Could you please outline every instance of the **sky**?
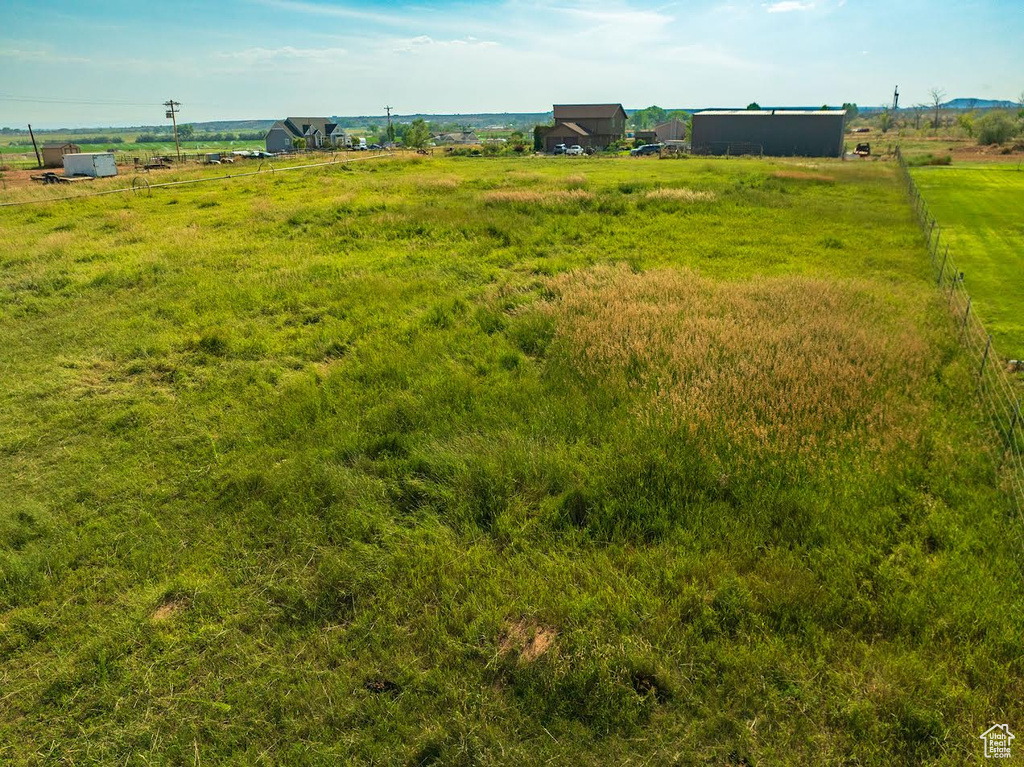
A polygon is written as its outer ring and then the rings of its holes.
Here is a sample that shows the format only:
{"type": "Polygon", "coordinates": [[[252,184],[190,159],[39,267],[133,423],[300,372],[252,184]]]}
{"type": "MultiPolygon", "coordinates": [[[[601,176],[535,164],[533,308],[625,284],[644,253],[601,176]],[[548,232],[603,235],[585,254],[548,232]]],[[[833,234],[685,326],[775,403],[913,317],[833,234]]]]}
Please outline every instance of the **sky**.
{"type": "Polygon", "coordinates": [[[926,102],[933,87],[952,97],[1016,99],[1024,92],[1024,18],[1020,0],[704,0],[659,3],[636,0],[438,0],[420,3],[326,0],[177,0],[155,3],[138,0],[0,0],[0,126],[77,127],[163,124],[166,99],[182,102],[181,121],[272,119],[292,115],[379,115],[390,104],[396,113],[547,112],[553,103],[620,102],[627,107],[743,107],[755,100],[763,106],[880,105],[891,102],[893,87],[899,84],[903,106],[926,102]]]}

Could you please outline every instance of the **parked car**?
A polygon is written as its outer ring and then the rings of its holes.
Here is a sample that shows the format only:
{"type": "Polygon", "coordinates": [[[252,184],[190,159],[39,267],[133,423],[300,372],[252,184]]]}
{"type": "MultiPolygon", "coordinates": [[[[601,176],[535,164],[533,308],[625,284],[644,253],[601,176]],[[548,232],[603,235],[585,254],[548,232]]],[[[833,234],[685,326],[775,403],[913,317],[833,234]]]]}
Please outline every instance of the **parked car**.
{"type": "Polygon", "coordinates": [[[573,145],[567,148],[565,154],[573,156],[580,156],[584,154],[584,150],[582,146],[578,145],[573,145]]]}
{"type": "Polygon", "coordinates": [[[559,144],[554,147],[553,154],[558,155],[567,153],[567,148],[564,142],[563,144],[559,144]]]}
{"type": "Polygon", "coordinates": [[[370,151],[371,150],[379,150],[383,148],[382,145],[378,144],[379,143],[374,143],[369,146],[370,151]]]}
{"type": "Polygon", "coordinates": [[[662,144],[657,143],[655,144],[648,144],[635,148],[630,151],[630,156],[638,156],[659,155],[663,146],[662,144]]]}

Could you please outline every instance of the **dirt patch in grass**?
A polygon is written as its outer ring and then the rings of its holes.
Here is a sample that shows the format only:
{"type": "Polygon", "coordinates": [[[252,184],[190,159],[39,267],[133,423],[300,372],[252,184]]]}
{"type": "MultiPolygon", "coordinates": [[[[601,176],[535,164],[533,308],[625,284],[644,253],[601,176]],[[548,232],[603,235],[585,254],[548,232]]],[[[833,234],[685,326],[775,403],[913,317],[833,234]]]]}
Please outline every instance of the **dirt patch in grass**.
{"type": "Polygon", "coordinates": [[[528,663],[535,661],[551,649],[557,639],[558,633],[554,628],[542,626],[536,623],[527,621],[519,621],[509,625],[502,634],[499,640],[499,653],[504,656],[516,652],[521,660],[528,663]]]}
{"type": "Polygon", "coordinates": [[[153,612],[151,616],[151,620],[156,623],[164,622],[172,618],[187,607],[185,601],[181,599],[169,599],[158,606],[153,612]]]}

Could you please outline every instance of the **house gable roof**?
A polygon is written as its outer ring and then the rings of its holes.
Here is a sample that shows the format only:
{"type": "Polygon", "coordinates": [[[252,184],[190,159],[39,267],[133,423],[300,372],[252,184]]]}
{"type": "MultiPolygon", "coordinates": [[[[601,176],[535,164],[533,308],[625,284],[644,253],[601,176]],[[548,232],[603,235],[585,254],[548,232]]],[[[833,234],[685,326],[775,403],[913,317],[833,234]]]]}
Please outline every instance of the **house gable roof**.
{"type": "Polygon", "coordinates": [[[289,132],[294,137],[301,137],[307,135],[312,135],[313,131],[318,131],[329,136],[333,130],[337,125],[328,118],[322,117],[289,117],[282,121],[278,121],[271,129],[282,128],[289,132]]]}
{"type": "Polygon", "coordinates": [[[546,133],[552,133],[557,131],[560,129],[566,129],[580,136],[591,136],[590,132],[576,123],[569,121],[556,122],[558,123],[546,131],[546,133]]]}
{"type": "Polygon", "coordinates": [[[564,104],[553,106],[554,118],[556,122],[571,122],[577,119],[612,119],[620,114],[625,119],[626,113],[621,104],[564,104]]]}

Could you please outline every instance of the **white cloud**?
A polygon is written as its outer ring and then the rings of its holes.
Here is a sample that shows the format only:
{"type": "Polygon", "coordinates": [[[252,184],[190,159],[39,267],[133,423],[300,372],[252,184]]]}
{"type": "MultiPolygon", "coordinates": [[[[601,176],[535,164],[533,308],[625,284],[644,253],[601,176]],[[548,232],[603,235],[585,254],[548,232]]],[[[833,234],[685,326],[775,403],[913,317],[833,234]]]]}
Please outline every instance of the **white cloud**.
{"type": "Polygon", "coordinates": [[[290,46],[284,46],[277,48],[269,48],[255,47],[243,50],[218,54],[218,58],[235,60],[248,63],[289,60],[308,61],[312,63],[330,63],[346,56],[348,52],[343,48],[298,48],[290,46]]]}
{"type": "Polygon", "coordinates": [[[90,59],[84,57],[58,53],[49,47],[36,46],[30,43],[25,47],[9,47],[5,44],[0,46],[0,56],[26,62],[53,63],[89,63],[90,59]]]}
{"type": "Polygon", "coordinates": [[[465,39],[443,40],[436,40],[426,35],[420,35],[413,38],[394,40],[391,50],[396,53],[416,53],[431,50],[435,51],[444,50],[464,50],[494,48],[499,46],[498,42],[481,40],[468,35],[465,39]]]}
{"type": "Polygon", "coordinates": [[[763,4],[768,13],[778,13],[807,11],[811,10],[815,7],[813,2],[801,2],[798,0],[781,0],[772,4],[763,4]]]}

